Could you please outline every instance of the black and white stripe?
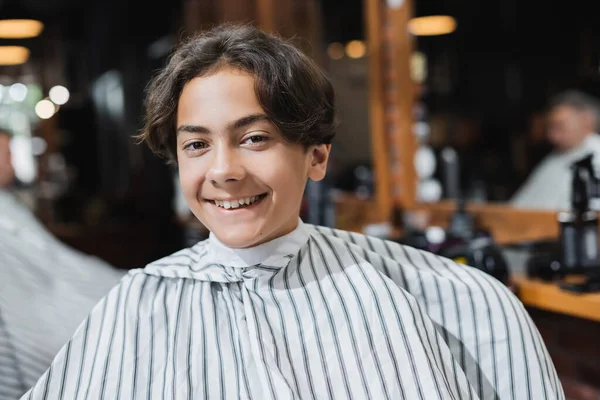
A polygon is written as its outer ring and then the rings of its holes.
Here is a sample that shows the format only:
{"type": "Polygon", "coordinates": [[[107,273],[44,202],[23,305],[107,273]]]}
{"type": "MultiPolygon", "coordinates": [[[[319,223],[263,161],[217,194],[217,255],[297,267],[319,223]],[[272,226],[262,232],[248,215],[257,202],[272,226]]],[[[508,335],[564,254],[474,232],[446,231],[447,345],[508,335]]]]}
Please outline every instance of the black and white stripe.
{"type": "Polygon", "coordinates": [[[249,253],[227,252],[213,245],[213,238],[129,274],[98,304],[53,362],[52,367],[24,399],[344,399],[462,399],[565,399],[553,365],[538,333],[520,302],[496,280],[478,271],[414,249],[357,234],[300,224],[299,228],[280,242],[255,251],[267,256],[258,264],[249,253]]]}

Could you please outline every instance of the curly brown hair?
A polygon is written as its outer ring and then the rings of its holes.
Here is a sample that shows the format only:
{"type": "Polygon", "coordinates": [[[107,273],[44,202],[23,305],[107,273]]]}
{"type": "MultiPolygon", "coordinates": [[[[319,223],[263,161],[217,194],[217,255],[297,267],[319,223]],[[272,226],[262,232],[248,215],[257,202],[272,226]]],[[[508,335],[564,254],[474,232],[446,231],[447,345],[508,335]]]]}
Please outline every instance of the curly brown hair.
{"type": "Polygon", "coordinates": [[[255,80],[255,93],[260,104],[269,118],[279,129],[287,141],[306,146],[330,143],[335,135],[334,91],[330,81],[323,71],[308,57],[289,42],[273,34],[268,34],[251,25],[223,24],[192,37],[181,44],[171,56],[166,67],[153,78],[148,86],[145,102],[145,119],[143,129],[137,137],[141,142],[145,141],[154,153],[171,161],[176,161],[176,120],[179,97],[185,85],[192,79],[216,72],[227,65],[251,74],[255,80]]]}

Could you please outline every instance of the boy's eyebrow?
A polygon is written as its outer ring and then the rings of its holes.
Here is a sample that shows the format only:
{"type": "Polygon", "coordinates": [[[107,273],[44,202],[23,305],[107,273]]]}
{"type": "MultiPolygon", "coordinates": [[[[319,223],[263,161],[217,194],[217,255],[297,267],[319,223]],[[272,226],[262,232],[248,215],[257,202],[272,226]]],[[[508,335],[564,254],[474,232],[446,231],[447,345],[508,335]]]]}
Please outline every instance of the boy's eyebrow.
{"type": "Polygon", "coordinates": [[[241,118],[235,121],[231,122],[227,125],[227,130],[230,131],[236,130],[260,121],[269,121],[269,118],[265,114],[261,113],[256,113],[241,118]]]}
{"type": "MultiPolygon", "coordinates": [[[[247,126],[260,121],[267,121],[271,120],[265,114],[261,113],[256,113],[238,119],[227,124],[226,130],[230,132],[247,126]]],[[[177,129],[177,133],[185,132],[192,133],[210,134],[212,132],[207,127],[195,125],[180,125],[177,129]]]]}
{"type": "Polygon", "coordinates": [[[178,134],[182,132],[195,133],[199,133],[208,134],[211,132],[208,128],[200,126],[194,125],[181,125],[177,128],[176,133],[178,134]]]}

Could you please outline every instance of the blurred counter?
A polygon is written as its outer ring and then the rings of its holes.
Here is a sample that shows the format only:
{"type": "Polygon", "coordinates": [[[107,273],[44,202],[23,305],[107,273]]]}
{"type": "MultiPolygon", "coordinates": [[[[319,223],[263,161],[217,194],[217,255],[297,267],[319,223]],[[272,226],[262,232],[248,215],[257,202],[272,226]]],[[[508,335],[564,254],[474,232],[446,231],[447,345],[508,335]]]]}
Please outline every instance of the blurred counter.
{"type": "MultiPolygon", "coordinates": [[[[508,204],[500,203],[471,203],[466,206],[467,211],[475,218],[477,227],[488,231],[493,235],[496,244],[503,245],[551,240],[555,240],[559,235],[559,226],[555,211],[529,210],[516,209],[508,204]]],[[[417,216],[421,215],[422,223],[429,226],[433,225],[445,227],[456,209],[456,202],[444,200],[433,204],[418,204],[410,209],[411,213],[417,216]]]]}
{"type": "Polygon", "coordinates": [[[600,347],[597,340],[600,335],[600,293],[583,294],[579,295],[561,290],[557,284],[536,279],[531,279],[524,276],[513,276],[513,281],[516,287],[517,295],[526,307],[544,341],[559,376],[567,398],[574,400],[600,399],[600,347]]]}
{"type": "MultiPolygon", "coordinates": [[[[469,203],[466,207],[467,211],[474,217],[477,227],[488,231],[492,234],[496,243],[500,245],[505,245],[552,240],[556,240],[559,235],[559,225],[557,221],[557,213],[553,211],[531,210],[516,209],[508,204],[496,203],[469,203]]],[[[377,207],[377,203],[372,199],[360,199],[349,193],[337,193],[335,197],[336,217],[336,227],[345,230],[361,232],[365,226],[372,223],[381,222],[380,211],[377,207]]],[[[457,207],[456,201],[444,200],[433,204],[419,203],[407,208],[398,208],[399,215],[392,217],[403,219],[394,223],[407,223],[420,229],[430,226],[446,227],[457,207]]]]}
{"type": "Polygon", "coordinates": [[[512,278],[515,287],[517,295],[525,306],[562,314],[574,317],[600,322],[600,293],[580,294],[576,294],[565,291],[559,288],[558,284],[537,279],[532,279],[521,275],[517,275],[512,278]]]}

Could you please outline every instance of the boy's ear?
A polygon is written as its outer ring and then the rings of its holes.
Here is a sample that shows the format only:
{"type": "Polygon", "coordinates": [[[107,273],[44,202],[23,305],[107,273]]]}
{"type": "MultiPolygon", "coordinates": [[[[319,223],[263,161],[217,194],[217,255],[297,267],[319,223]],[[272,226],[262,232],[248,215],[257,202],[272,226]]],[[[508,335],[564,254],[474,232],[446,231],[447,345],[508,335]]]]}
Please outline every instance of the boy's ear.
{"type": "Polygon", "coordinates": [[[320,181],[325,177],[327,168],[327,164],[331,148],[331,144],[322,144],[313,146],[309,149],[310,155],[310,162],[308,176],[311,180],[316,181],[320,181]]]}

